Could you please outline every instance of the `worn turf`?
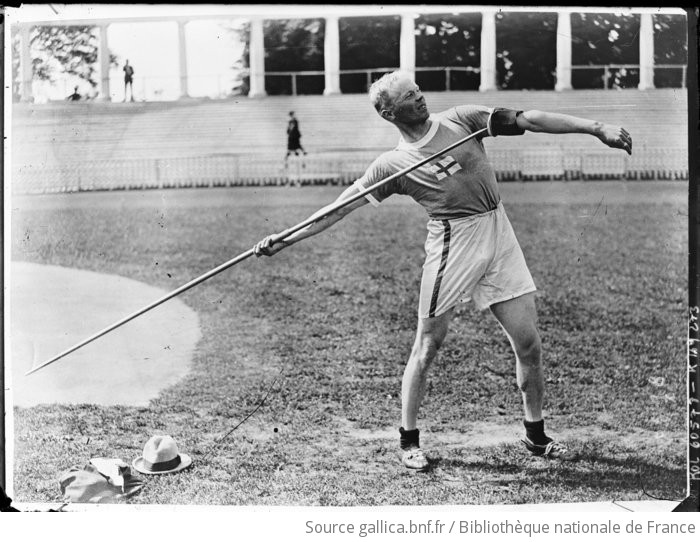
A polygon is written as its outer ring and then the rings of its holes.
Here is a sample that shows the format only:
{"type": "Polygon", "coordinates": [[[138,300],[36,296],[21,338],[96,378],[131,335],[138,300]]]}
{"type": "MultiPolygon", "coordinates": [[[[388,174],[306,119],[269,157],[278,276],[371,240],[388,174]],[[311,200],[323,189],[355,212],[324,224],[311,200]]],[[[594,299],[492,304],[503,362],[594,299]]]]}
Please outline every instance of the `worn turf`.
{"type": "MultiPolygon", "coordinates": [[[[687,298],[687,182],[503,183],[501,194],[539,289],[537,299],[547,378],[546,415],[549,430],[583,452],[579,463],[559,464],[529,457],[520,443],[521,405],[510,348],[491,314],[461,305],[432,374],[421,417],[422,441],[434,467],[427,475],[412,475],[401,468],[397,453],[400,379],[413,338],[426,218],[419,206],[397,197],[376,209],[365,206],[331,230],[268,259],[249,259],[181,296],[199,315],[203,333],[190,375],[145,407],[45,406],[15,409],[15,500],[28,502],[60,500],[57,478],[65,470],[94,456],[120,457],[131,462],[151,435],[169,433],[194,460],[193,467],[175,476],[152,478],[133,503],[302,505],[484,504],[684,498],[685,491],[685,314],[687,298]],[[266,397],[265,405],[223,442],[217,441],[266,397]]],[[[340,188],[215,189],[76,194],[14,198],[12,206],[12,259],[114,273],[171,290],[251,247],[262,236],[295,224],[332,199],[340,188]]]]}

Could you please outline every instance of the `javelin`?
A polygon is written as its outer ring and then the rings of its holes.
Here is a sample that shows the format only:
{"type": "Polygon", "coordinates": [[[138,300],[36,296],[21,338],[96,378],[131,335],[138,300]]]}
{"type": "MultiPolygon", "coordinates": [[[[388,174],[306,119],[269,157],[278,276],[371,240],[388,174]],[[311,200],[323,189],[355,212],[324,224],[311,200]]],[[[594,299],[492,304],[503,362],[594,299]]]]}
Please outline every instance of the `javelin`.
{"type": "Polygon", "coordinates": [[[578,110],[579,109],[609,109],[628,108],[637,107],[637,104],[615,104],[611,105],[585,105],[562,107],[550,109],[550,111],[578,110]]]}
{"type": "MultiPolygon", "coordinates": [[[[155,301],[114,323],[39,365],[26,372],[25,377],[73,352],[152,309],[223,271],[241,262],[254,254],[254,249],[252,248],[165,295],[155,301]]],[[[328,207],[324,213],[317,216],[313,216],[282,232],[273,237],[272,244],[279,242],[298,231],[363,197],[381,186],[414,170],[433,160],[452,149],[487,131],[487,128],[483,128],[465,137],[416,163],[405,168],[346,199],[335,203],[328,207]]]]}

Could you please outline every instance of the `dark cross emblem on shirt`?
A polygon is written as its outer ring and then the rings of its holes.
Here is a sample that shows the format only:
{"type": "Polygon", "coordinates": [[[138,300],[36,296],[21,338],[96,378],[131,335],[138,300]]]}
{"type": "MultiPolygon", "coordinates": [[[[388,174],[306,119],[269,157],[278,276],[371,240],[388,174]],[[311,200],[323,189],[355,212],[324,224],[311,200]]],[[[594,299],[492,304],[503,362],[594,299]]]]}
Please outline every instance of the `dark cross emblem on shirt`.
{"type": "Polygon", "coordinates": [[[443,159],[438,161],[437,164],[431,165],[429,168],[430,171],[436,174],[438,180],[441,180],[448,176],[450,176],[462,169],[460,164],[452,157],[448,155],[443,159]]]}

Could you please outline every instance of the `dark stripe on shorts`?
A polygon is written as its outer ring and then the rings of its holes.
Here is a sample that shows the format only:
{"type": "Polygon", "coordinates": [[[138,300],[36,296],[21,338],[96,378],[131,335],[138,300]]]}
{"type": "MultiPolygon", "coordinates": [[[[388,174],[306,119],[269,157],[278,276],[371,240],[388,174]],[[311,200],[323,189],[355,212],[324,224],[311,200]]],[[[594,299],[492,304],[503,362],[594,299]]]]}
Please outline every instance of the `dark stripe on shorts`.
{"type": "Polygon", "coordinates": [[[429,317],[434,317],[437,305],[442,278],[446,267],[449,250],[451,234],[451,229],[449,221],[443,220],[442,222],[444,229],[443,248],[441,260],[432,295],[429,313],[429,317]]]}

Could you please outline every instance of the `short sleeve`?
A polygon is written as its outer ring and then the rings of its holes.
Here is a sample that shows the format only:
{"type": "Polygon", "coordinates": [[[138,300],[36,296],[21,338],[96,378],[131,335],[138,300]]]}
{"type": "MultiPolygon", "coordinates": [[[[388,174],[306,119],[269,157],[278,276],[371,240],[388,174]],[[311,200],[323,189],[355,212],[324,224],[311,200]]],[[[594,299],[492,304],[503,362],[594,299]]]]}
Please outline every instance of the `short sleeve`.
{"type": "MultiPolygon", "coordinates": [[[[367,169],[364,175],[353,184],[361,190],[365,190],[385,179],[393,173],[388,164],[387,154],[378,157],[367,169]]],[[[397,192],[397,179],[383,184],[375,190],[366,194],[365,197],[372,205],[377,206],[382,201],[391,195],[397,192]]]]}
{"type": "Polygon", "coordinates": [[[453,108],[454,113],[458,120],[469,128],[472,133],[488,127],[488,121],[493,109],[485,106],[473,105],[463,105],[453,108]]]}

